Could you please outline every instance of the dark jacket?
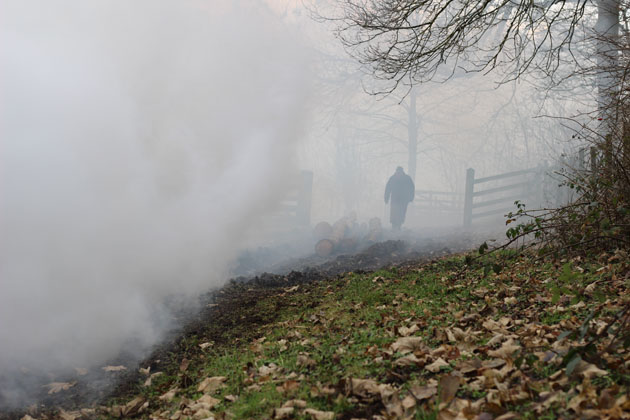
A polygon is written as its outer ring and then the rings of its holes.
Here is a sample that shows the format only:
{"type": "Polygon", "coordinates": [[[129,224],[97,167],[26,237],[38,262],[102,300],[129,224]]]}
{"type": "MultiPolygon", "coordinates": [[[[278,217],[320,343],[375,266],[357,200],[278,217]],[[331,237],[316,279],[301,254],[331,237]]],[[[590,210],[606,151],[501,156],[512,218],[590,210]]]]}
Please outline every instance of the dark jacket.
{"type": "Polygon", "coordinates": [[[415,192],[415,187],[411,178],[403,172],[397,172],[391,176],[386,185],[384,200],[387,204],[391,196],[392,203],[393,202],[406,204],[414,200],[415,192]]]}

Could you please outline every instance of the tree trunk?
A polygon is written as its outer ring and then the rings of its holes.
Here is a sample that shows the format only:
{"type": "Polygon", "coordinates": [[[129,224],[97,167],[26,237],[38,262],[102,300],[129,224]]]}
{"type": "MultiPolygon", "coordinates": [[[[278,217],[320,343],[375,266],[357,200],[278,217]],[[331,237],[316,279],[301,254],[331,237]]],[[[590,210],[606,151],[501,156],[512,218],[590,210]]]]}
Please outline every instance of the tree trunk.
{"type": "Polygon", "coordinates": [[[416,89],[415,87],[410,90],[409,97],[410,103],[408,109],[408,174],[412,179],[415,182],[417,163],[418,132],[418,119],[416,109],[416,89]]]}
{"type": "Polygon", "coordinates": [[[598,18],[594,29],[597,39],[597,51],[598,73],[597,77],[598,93],[598,103],[600,110],[600,115],[603,121],[603,125],[610,124],[615,124],[609,119],[614,117],[614,113],[610,106],[613,105],[615,88],[618,83],[616,76],[616,71],[618,68],[618,52],[619,22],[620,0],[600,0],[597,2],[598,10],[598,18]]]}
{"type": "Polygon", "coordinates": [[[598,73],[597,78],[599,115],[600,123],[598,129],[602,141],[603,151],[603,166],[604,170],[609,167],[613,153],[613,138],[618,135],[617,112],[615,101],[617,95],[619,80],[617,80],[618,58],[618,50],[620,0],[599,0],[597,4],[598,8],[598,18],[595,28],[597,40],[597,53],[598,73]]]}

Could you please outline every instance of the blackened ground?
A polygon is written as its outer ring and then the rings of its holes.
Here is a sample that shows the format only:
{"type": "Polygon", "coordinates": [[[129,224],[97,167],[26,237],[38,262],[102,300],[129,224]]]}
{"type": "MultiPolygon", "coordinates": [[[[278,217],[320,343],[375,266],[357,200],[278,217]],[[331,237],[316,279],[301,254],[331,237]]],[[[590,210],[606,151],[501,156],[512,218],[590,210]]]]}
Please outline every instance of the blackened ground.
{"type": "Polygon", "coordinates": [[[308,288],[309,283],[323,281],[349,271],[371,271],[387,266],[434,259],[446,255],[469,250],[480,241],[472,236],[443,236],[439,239],[415,239],[407,238],[380,242],[369,246],[357,253],[334,255],[327,259],[315,256],[294,259],[268,267],[274,274],[267,272],[248,277],[242,276],[234,278],[222,289],[209,292],[200,296],[200,310],[182,310],[174,314],[182,326],[169,334],[162,343],[155,347],[150,355],[142,361],[137,360],[136,351],[124,352],[107,364],[115,366],[122,365],[128,369],[117,372],[107,372],[97,369],[84,376],[77,376],[75,372],[40,375],[26,373],[10,381],[0,377],[0,396],[9,389],[26,388],[32,393],[17,406],[10,400],[0,398],[0,420],[19,419],[27,412],[53,416],[59,409],[72,410],[98,404],[108,399],[133,397],[139,393],[140,374],[137,367],[151,367],[151,371],[161,371],[172,365],[174,360],[191,359],[202,350],[197,345],[193,348],[184,346],[184,337],[195,336],[200,340],[222,344],[249,341],[257,336],[260,326],[273,322],[277,311],[272,310],[262,313],[254,310],[257,300],[274,296],[273,301],[277,308],[291,304],[289,297],[283,298],[279,290],[288,286],[301,285],[308,288]],[[54,394],[48,394],[45,385],[51,382],[77,382],[70,389],[54,394]]]}

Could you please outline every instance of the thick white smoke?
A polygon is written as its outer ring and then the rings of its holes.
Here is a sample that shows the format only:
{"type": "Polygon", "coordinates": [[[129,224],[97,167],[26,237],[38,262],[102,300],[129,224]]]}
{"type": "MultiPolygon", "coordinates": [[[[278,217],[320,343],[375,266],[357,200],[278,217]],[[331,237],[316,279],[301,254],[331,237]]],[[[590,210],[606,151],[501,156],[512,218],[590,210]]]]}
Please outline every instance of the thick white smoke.
{"type": "Polygon", "coordinates": [[[163,298],[172,293],[192,293],[218,285],[247,228],[283,194],[283,181],[292,175],[291,160],[294,140],[298,137],[304,89],[296,39],[256,1],[56,0],[0,0],[0,271],[0,373],[14,367],[80,367],[110,358],[130,336],[149,344],[160,336],[155,321],[163,298]]]}

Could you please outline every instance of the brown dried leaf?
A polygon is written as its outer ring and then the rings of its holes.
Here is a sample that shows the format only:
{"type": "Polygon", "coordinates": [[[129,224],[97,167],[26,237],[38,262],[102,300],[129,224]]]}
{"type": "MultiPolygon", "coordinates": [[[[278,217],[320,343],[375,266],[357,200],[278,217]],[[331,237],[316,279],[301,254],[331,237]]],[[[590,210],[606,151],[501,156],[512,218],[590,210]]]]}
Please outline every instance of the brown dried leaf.
{"type": "Polygon", "coordinates": [[[392,351],[398,351],[402,353],[407,353],[412,352],[416,350],[420,350],[423,348],[422,341],[423,341],[422,337],[412,336],[414,337],[404,337],[397,339],[391,346],[392,351]]]}
{"type": "Polygon", "coordinates": [[[138,396],[122,407],[122,415],[125,416],[132,417],[140,413],[144,408],[148,407],[148,404],[145,405],[146,401],[145,397],[138,396]]]}
{"type": "Polygon", "coordinates": [[[297,381],[293,380],[287,380],[282,384],[281,388],[283,392],[288,392],[293,391],[299,388],[301,384],[297,381]]]}
{"type": "Polygon", "coordinates": [[[213,408],[220,403],[220,400],[213,397],[209,395],[203,395],[198,399],[195,401],[198,403],[206,404],[208,407],[205,408],[211,409],[213,408]]]}
{"type": "Polygon", "coordinates": [[[180,372],[185,372],[188,368],[190,364],[190,360],[186,358],[184,358],[181,363],[179,368],[180,372]]]}
{"type": "Polygon", "coordinates": [[[413,396],[409,395],[408,395],[401,401],[404,410],[406,412],[410,410],[416,406],[416,400],[413,396]]]}
{"type": "Polygon", "coordinates": [[[160,400],[168,402],[172,401],[176,394],[179,390],[180,389],[176,387],[171,389],[159,397],[160,400]]]}
{"type": "Polygon", "coordinates": [[[155,378],[155,377],[163,374],[163,372],[156,372],[152,374],[151,374],[144,383],[144,386],[149,387],[147,386],[151,386],[153,378],[155,378]]]}
{"type": "Polygon", "coordinates": [[[494,350],[488,351],[488,355],[494,357],[505,359],[511,359],[512,355],[522,347],[511,338],[510,339],[503,343],[503,345],[498,350],[494,350]]]}
{"type": "Polygon", "coordinates": [[[440,378],[439,385],[439,394],[440,402],[448,404],[452,401],[455,396],[460,384],[460,378],[456,376],[452,375],[444,375],[440,378]]]}
{"type": "Polygon", "coordinates": [[[68,382],[53,382],[46,385],[44,386],[49,389],[47,394],[54,394],[63,391],[65,391],[72,387],[76,384],[76,381],[75,381],[67,383],[68,382]]]}
{"type": "Polygon", "coordinates": [[[77,375],[82,376],[89,374],[88,373],[88,369],[84,368],[75,368],[77,375]]]}
{"type": "Polygon", "coordinates": [[[405,410],[404,409],[401,401],[397,393],[389,396],[382,401],[386,411],[387,415],[391,418],[401,418],[403,415],[405,410]]]}
{"type": "Polygon", "coordinates": [[[517,414],[512,412],[508,412],[504,414],[503,414],[498,417],[497,417],[493,420],[512,420],[520,418],[521,417],[517,414]]]}
{"type": "Polygon", "coordinates": [[[199,384],[198,388],[198,392],[202,392],[208,394],[212,394],[216,392],[220,388],[224,386],[224,382],[228,379],[226,377],[220,376],[214,377],[209,377],[205,379],[199,384]]]}
{"type": "Polygon", "coordinates": [[[307,353],[303,353],[305,354],[300,354],[297,356],[297,360],[296,362],[297,366],[301,366],[308,367],[316,365],[316,364],[315,360],[311,359],[307,353]]]}
{"type": "Polygon", "coordinates": [[[103,370],[107,372],[116,372],[128,369],[124,366],[120,365],[116,366],[108,366],[102,367],[102,371],[103,370]]]}
{"type": "Polygon", "coordinates": [[[414,324],[409,327],[405,327],[405,326],[398,328],[398,332],[401,336],[406,337],[411,335],[416,332],[420,329],[418,325],[414,323],[414,324]]]}
{"type": "Polygon", "coordinates": [[[595,365],[581,360],[575,368],[574,373],[583,377],[584,378],[592,379],[592,378],[604,376],[610,374],[606,370],[602,370],[595,365]]]}
{"type": "Polygon", "coordinates": [[[192,417],[192,420],[204,420],[213,419],[213,413],[206,409],[201,409],[197,410],[192,417]]]}
{"type": "Polygon", "coordinates": [[[283,407],[289,407],[306,408],[307,404],[307,402],[303,400],[295,399],[294,399],[286,401],[283,405],[283,407]]]}
{"type": "Polygon", "coordinates": [[[335,416],[334,412],[328,411],[321,411],[309,408],[303,411],[305,412],[305,413],[310,415],[313,420],[333,420],[335,416]]]}
{"type": "Polygon", "coordinates": [[[445,360],[440,357],[435,361],[429,365],[425,366],[425,369],[433,373],[437,373],[440,369],[442,367],[451,366],[445,360]]]}
{"type": "Polygon", "coordinates": [[[428,399],[437,394],[438,389],[437,386],[425,386],[415,385],[410,388],[410,392],[415,399],[419,401],[423,400],[428,399]]]}
{"type": "Polygon", "coordinates": [[[288,407],[283,407],[274,409],[273,414],[273,418],[276,419],[285,419],[293,417],[294,407],[290,406],[288,407]]]}
{"type": "Polygon", "coordinates": [[[82,415],[79,411],[72,411],[68,412],[62,409],[61,409],[57,417],[61,420],[76,420],[83,416],[82,415]]]}
{"type": "Polygon", "coordinates": [[[462,361],[458,365],[458,369],[461,373],[465,374],[475,372],[482,367],[482,363],[480,359],[474,358],[476,359],[462,361]]]}
{"type": "Polygon", "coordinates": [[[346,382],[346,390],[347,394],[350,394],[364,398],[369,398],[375,395],[380,395],[379,386],[377,382],[371,379],[360,379],[352,378],[346,382]]]}
{"type": "Polygon", "coordinates": [[[423,362],[422,360],[417,357],[413,353],[406,356],[404,356],[398,359],[394,362],[394,365],[399,366],[412,366],[417,365],[423,362]]]}
{"type": "Polygon", "coordinates": [[[281,369],[274,363],[269,363],[268,365],[264,365],[258,368],[258,374],[262,376],[270,376],[278,372],[281,369]]]}

